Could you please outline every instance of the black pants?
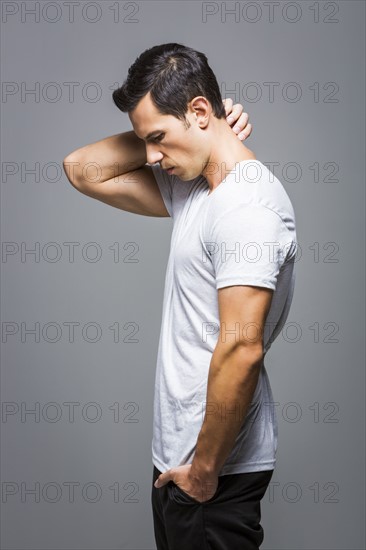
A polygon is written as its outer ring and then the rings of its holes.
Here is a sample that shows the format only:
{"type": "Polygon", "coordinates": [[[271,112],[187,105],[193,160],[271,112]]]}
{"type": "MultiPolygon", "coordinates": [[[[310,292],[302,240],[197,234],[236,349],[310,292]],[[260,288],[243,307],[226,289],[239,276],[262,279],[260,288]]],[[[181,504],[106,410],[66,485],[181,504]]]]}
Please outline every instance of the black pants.
{"type": "MultiPolygon", "coordinates": [[[[263,528],[260,524],[261,515],[260,502],[266,491],[273,474],[273,469],[259,472],[234,474],[219,476],[217,490],[213,498],[206,502],[200,503],[191,497],[171,481],[159,488],[152,487],[151,499],[153,512],[154,530],[157,550],[258,550],[264,538],[263,528]]],[[[153,483],[161,473],[154,465],[153,472],[153,483]]]]}

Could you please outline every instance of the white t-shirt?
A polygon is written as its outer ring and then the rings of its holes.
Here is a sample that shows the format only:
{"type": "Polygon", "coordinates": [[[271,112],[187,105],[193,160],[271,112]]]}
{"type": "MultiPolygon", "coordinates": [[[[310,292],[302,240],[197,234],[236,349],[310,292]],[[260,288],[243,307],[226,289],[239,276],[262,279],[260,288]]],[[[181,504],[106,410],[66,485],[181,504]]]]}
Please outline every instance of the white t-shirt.
{"type": "MultiPolygon", "coordinates": [[[[192,462],[198,437],[205,415],[207,382],[211,358],[219,335],[218,288],[235,285],[252,285],[274,289],[273,297],[264,332],[264,353],[266,353],[286,321],[293,296],[295,277],[294,265],[297,248],[294,210],[290,200],[280,181],[258,160],[246,160],[238,163],[211,193],[206,179],[202,176],[186,182],[173,175],[169,175],[156,163],[152,168],[166,207],[173,220],[170,253],[166,272],[161,329],[156,367],[152,453],[153,464],[162,472],[174,467],[192,462]]],[[[233,448],[218,475],[269,470],[275,467],[278,429],[271,388],[265,366],[263,365],[252,401],[233,448]]]]}

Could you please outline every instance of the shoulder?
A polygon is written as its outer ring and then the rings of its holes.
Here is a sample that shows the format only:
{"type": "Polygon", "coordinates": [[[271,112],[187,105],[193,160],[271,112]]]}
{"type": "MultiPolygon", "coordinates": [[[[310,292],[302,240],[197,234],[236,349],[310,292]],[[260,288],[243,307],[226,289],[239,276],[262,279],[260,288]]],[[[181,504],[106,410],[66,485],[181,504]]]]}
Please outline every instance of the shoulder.
{"type": "Polygon", "coordinates": [[[258,159],[253,159],[240,163],[235,171],[230,173],[216,189],[210,198],[208,218],[213,221],[225,215],[229,218],[233,214],[246,216],[250,211],[262,212],[264,213],[270,211],[279,216],[288,229],[295,229],[295,215],[293,206],[289,196],[279,179],[258,159]]]}

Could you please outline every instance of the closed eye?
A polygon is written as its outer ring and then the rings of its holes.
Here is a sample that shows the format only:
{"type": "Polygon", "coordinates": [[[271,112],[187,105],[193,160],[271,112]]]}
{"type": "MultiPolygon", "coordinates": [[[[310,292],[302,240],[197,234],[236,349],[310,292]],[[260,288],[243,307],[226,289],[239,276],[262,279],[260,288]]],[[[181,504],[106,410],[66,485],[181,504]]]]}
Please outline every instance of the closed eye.
{"type": "Polygon", "coordinates": [[[154,138],[151,139],[151,141],[155,142],[159,142],[163,139],[164,135],[163,133],[159,135],[154,138]]]}

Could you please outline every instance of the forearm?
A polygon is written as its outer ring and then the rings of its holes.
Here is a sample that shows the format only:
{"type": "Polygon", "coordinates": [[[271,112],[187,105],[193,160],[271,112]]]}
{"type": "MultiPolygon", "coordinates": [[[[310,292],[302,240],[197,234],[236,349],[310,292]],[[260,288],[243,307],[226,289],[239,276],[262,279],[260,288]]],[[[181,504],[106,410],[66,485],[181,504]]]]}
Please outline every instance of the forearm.
{"type": "Polygon", "coordinates": [[[206,409],[202,427],[198,437],[195,455],[192,464],[192,472],[198,476],[208,475],[213,473],[218,474],[232,449],[236,438],[244,421],[257,385],[262,359],[254,350],[240,348],[230,354],[224,353],[218,344],[212,356],[209,372],[207,390],[206,409]]]}
{"type": "Polygon", "coordinates": [[[88,177],[92,182],[100,183],[122,174],[139,168],[146,164],[146,149],[144,141],[137,137],[134,131],[129,131],[111,136],[87,145],[76,150],[69,154],[64,160],[64,167],[67,175],[70,181],[81,180],[87,181],[88,177]]]}

